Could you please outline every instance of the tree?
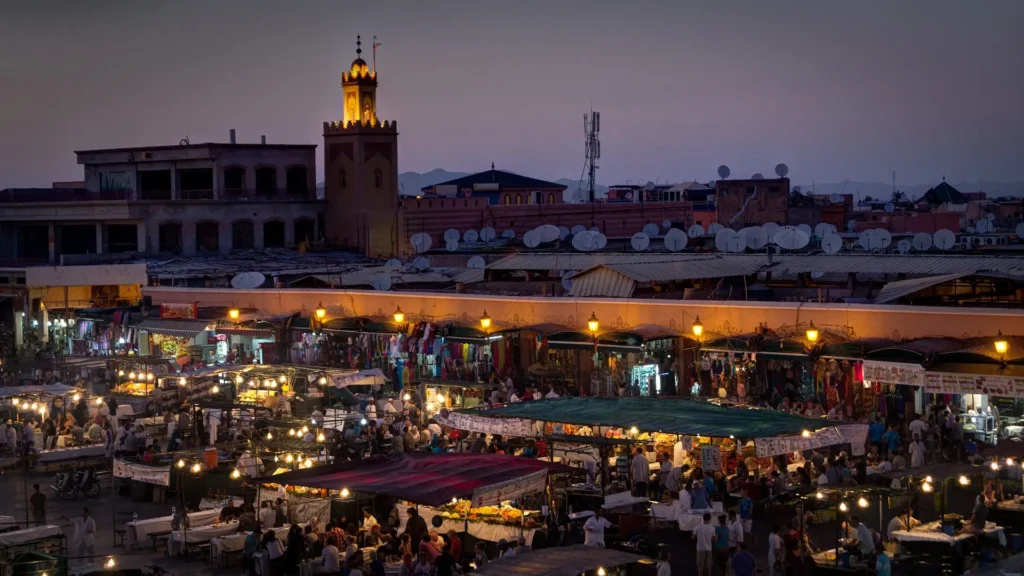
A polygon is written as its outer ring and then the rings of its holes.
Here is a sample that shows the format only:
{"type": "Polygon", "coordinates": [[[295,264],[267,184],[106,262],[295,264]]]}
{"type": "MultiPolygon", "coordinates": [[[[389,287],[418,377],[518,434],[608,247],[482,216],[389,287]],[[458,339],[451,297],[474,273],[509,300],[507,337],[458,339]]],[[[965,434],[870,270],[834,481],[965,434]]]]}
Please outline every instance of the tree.
{"type": "Polygon", "coordinates": [[[905,200],[905,193],[898,190],[893,190],[891,197],[891,202],[895,204],[899,203],[905,200]]]}
{"type": "Polygon", "coordinates": [[[872,196],[868,195],[864,197],[866,202],[871,202],[874,200],[872,196]]]}

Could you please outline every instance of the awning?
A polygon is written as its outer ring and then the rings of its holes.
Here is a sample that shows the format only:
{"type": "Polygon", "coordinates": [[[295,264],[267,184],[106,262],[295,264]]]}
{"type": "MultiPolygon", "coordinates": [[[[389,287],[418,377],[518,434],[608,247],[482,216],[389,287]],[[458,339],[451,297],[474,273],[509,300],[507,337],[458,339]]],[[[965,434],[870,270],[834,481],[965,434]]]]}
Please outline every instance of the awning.
{"type": "Polygon", "coordinates": [[[571,546],[550,548],[533,551],[527,554],[521,554],[499,558],[488,562],[473,572],[481,576],[561,576],[567,574],[580,574],[600,568],[608,568],[640,562],[653,565],[653,560],[642,556],[616,550],[576,544],[571,546]]]}
{"type": "Polygon", "coordinates": [[[211,322],[210,320],[145,318],[141,323],[135,327],[139,330],[146,331],[152,334],[158,334],[182,338],[193,338],[200,333],[206,330],[211,322]]]}
{"type": "Polygon", "coordinates": [[[270,328],[253,328],[237,327],[223,326],[216,329],[217,334],[241,336],[246,336],[256,338],[270,338],[274,337],[274,331],[270,328]]]}
{"type": "Polygon", "coordinates": [[[565,397],[510,404],[487,410],[462,410],[457,412],[484,417],[506,417],[591,426],[597,425],[625,428],[637,427],[642,431],[689,435],[702,435],[720,437],[762,438],[799,434],[804,430],[812,431],[835,424],[829,420],[810,418],[769,410],[725,407],[698,401],[642,397],[598,398],[565,397]]]}
{"type": "Polygon", "coordinates": [[[76,392],[84,393],[86,391],[82,389],[62,384],[50,384],[48,385],[36,385],[14,386],[0,387],[0,398],[7,398],[22,395],[37,395],[42,394],[58,396],[76,392]]]}
{"type": "Polygon", "coordinates": [[[449,502],[454,498],[472,498],[475,492],[490,486],[528,479],[538,473],[569,471],[567,467],[534,459],[494,454],[441,453],[408,453],[387,458],[379,457],[316,467],[262,478],[264,482],[324,489],[340,490],[346,488],[353,492],[384,494],[408,501],[431,506],[439,506],[449,502]]]}

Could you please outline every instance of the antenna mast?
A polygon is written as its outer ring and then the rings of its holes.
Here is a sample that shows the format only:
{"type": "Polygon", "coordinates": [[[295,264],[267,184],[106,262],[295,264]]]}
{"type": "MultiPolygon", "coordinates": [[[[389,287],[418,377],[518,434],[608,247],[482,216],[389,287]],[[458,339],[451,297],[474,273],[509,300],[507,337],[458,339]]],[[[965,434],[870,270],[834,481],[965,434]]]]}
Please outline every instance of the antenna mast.
{"type": "Polygon", "coordinates": [[[373,71],[376,72],[376,54],[377,48],[383,44],[378,42],[376,34],[375,36],[374,34],[372,44],[372,57],[373,71]]]}
{"type": "Polygon", "coordinates": [[[586,164],[586,170],[588,177],[588,183],[587,187],[588,195],[588,199],[590,203],[595,203],[595,184],[597,165],[597,161],[600,157],[600,142],[598,136],[600,128],[600,112],[594,112],[592,109],[589,114],[584,114],[585,138],[586,164]]]}

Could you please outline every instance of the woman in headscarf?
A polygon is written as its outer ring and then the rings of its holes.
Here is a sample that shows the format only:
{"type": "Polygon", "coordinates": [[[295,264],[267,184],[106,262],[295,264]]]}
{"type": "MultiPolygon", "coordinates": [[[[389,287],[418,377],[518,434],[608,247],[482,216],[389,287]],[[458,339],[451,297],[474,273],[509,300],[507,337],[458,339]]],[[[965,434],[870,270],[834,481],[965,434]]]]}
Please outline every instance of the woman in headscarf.
{"type": "Polygon", "coordinates": [[[289,530],[286,541],[286,547],[284,563],[284,569],[286,574],[297,574],[299,569],[299,564],[305,554],[305,539],[302,533],[302,530],[298,524],[292,524],[289,530]]]}

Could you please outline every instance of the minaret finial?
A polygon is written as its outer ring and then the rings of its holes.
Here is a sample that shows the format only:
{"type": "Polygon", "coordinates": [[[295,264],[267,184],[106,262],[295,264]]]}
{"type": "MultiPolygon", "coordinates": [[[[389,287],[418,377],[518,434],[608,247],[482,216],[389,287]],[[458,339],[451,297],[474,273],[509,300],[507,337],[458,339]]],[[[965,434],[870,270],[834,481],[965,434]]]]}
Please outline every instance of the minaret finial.
{"type": "Polygon", "coordinates": [[[357,34],[357,57],[361,57],[361,51],[362,53],[361,46],[361,36],[357,34]]]}
{"type": "Polygon", "coordinates": [[[495,165],[493,161],[492,160],[491,167],[492,172],[495,168],[495,165]]]}

